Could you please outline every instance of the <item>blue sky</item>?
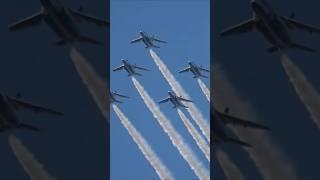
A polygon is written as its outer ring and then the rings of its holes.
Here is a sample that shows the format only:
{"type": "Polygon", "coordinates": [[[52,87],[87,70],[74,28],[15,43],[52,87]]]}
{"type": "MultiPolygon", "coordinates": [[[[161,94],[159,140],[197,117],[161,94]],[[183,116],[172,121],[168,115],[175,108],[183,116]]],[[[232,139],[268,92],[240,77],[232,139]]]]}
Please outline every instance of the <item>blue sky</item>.
{"type": "MultiPolygon", "coordinates": [[[[130,62],[152,70],[148,72],[141,72],[145,75],[137,78],[156,102],[167,96],[167,91],[170,90],[170,86],[163,77],[143,44],[129,44],[130,40],[134,39],[138,36],[138,32],[142,30],[161,39],[170,42],[167,44],[159,44],[161,48],[155,50],[189,94],[208,121],[209,115],[209,105],[196,81],[193,79],[191,74],[180,75],[176,72],[185,67],[188,60],[191,60],[205,67],[209,67],[210,60],[209,43],[210,45],[209,1],[174,1],[123,1],[111,0],[111,60],[110,64],[111,68],[120,65],[120,58],[126,58],[130,62]]],[[[126,72],[111,72],[111,90],[130,96],[131,98],[124,103],[119,105],[122,110],[151,145],[162,160],[177,178],[197,178],[188,165],[173,146],[168,137],[163,131],[143,102],[128,76],[126,72]]],[[[111,150],[111,179],[154,178],[158,177],[120,122],[113,111],[111,111],[111,140],[110,144],[111,150]]],[[[188,143],[199,158],[209,170],[209,164],[185,128],[171,104],[162,104],[160,108],[188,143]]],[[[204,81],[209,87],[209,80],[204,81]]],[[[189,118],[192,118],[185,111],[189,118]]]]}

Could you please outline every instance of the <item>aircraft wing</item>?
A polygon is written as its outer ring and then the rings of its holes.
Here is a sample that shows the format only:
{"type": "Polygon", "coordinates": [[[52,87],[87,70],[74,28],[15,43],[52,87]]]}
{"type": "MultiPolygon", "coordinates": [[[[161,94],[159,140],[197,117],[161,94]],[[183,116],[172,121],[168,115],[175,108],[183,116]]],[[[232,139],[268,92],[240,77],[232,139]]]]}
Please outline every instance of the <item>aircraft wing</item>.
{"type": "Polygon", "coordinates": [[[187,72],[192,68],[189,67],[187,68],[186,68],[178,72],[181,73],[187,72]]]}
{"type": "Polygon", "coordinates": [[[254,30],[255,28],[256,22],[254,18],[252,18],[250,19],[245,21],[232,27],[226,29],[222,32],[220,36],[223,37],[235,34],[240,34],[249,32],[254,30]]]}
{"type": "Polygon", "coordinates": [[[159,104],[162,103],[167,102],[171,99],[169,97],[167,98],[162,100],[158,102],[159,104]]]}
{"type": "Polygon", "coordinates": [[[210,70],[205,69],[201,67],[198,68],[203,71],[210,72],[210,70]]]}
{"type": "Polygon", "coordinates": [[[17,22],[10,25],[9,26],[9,30],[11,31],[15,31],[26,28],[35,26],[39,24],[44,17],[45,16],[43,12],[44,11],[42,11],[35,13],[35,14],[28,17],[17,22]]]}
{"type": "Polygon", "coordinates": [[[271,129],[269,127],[262,125],[249,121],[245,120],[235,117],[229,115],[224,113],[218,112],[217,113],[218,115],[222,117],[223,118],[221,118],[225,125],[226,124],[230,124],[244,126],[242,127],[247,127],[259,129],[266,130],[270,131],[271,129]]]}
{"type": "Polygon", "coordinates": [[[135,43],[139,42],[143,39],[140,35],[140,37],[135,39],[131,41],[131,43],[135,43]]]}
{"type": "Polygon", "coordinates": [[[302,22],[295,20],[294,19],[283,16],[282,17],[282,18],[290,28],[297,28],[311,32],[318,32],[318,33],[320,32],[320,28],[310,25],[302,23],[302,22]]]}
{"type": "Polygon", "coordinates": [[[34,110],[32,111],[37,112],[47,113],[53,115],[60,115],[60,116],[64,115],[63,113],[47,108],[42,106],[33,104],[17,99],[13,97],[8,97],[9,100],[13,103],[16,108],[16,109],[23,108],[30,110],[34,110]]]}
{"type": "Polygon", "coordinates": [[[71,10],[71,13],[75,16],[89,22],[91,22],[97,25],[104,26],[110,26],[110,23],[108,21],[98,18],[95,17],[81,12],[75,10],[71,10]]]}
{"type": "Polygon", "coordinates": [[[124,68],[124,65],[122,65],[118,67],[113,69],[113,71],[118,71],[124,68]]]}
{"type": "Polygon", "coordinates": [[[116,93],[112,93],[115,94],[117,96],[125,98],[130,98],[127,96],[116,93]]]}
{"type": "Polygon", "coordinates": [[[189,102],[193,102],[193,101],[186,99],[185,99],[181,97],[177,97],[179,100],[189,102]]]}
{"type": "Polygon", "coordinates": [[[149,69],[143,68],[135,65],[132,67],[142,70],[149,71],[149,69]]]}
{"type": "Polygon", "coordinates": [[[165,41],[163,41],[156,38],[152,38],[152,40],[162,43],[168,43],[165,41]]]}

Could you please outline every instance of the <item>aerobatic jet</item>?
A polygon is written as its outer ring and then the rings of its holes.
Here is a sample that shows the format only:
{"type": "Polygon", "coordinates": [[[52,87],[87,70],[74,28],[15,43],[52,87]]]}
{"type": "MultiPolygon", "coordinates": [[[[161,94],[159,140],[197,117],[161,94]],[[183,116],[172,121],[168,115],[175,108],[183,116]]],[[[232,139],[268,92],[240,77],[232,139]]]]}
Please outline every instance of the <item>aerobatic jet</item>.
{"type": "Polygon", "coordinates": [[[158,46],[154,45],[153,41],[154,42],[166,43],[168,42],[164,41],[158,39],[153,36],[149,36],[146,32],[142,31],[139,32],[140,36],[136,39],[132,40],[131,43],[143,42],[145,44],[145,48],[150,48],[154,47],[157,48],[161,48],[158,46]]]}
{"type": "Polygon", "coordinates": [[[242,146],[251,147],[251,145],[247,143],[227,135],[225,128],[226,125],[239,126],[257,129],[270,131],[271,130],[269,127],[256,123],[236,117],[229,115],[229,110],[227,107],[224,112],[220,112],[216,110],[212,105],[211,107],[212,109],[210,113],[211,125],[211,131],[213,134],[213,139],[214,145],[219,145],[223,143],[229,143],[238,144],[242,146]]]}
{"type": "Polygon", "coordinates": [[[26,110],[31,110],[37,113],[38,112],[61,116],[64,114],[62,113],[54,110],[38,105],[32,104],[28,102],[21,100],[20,99],[20,94],[15,97],[8,96],[6,95],[0,94],[0,131],[3,131],[16,128],[20,128],[35,131],[40,131],[40,129],[31,125],[24,123],[18,121],[15,113],[16,113],[17,110],[25,109],[26,110]]]}
{"type": "Polygon", "coordinates": [[[316,51],[313,49],[305,46],[294,42],[290,36],[289,30],[295,29],[299,29],[304,30],[310,32],[320,32],[320,28],[306,24],[300,21],[294,19],[294,13],[289,17],[278,15],[276,11],[264,0],[251,0],[251,6],[254,13],[253,17],[225,30],[221,33],[221,37],[223,37],[235,34],[240,34],[249,32],[258,30],[257,31],[261,32],[264,36],[272,45],[268,50],[268,52],[274,52],[280,50],[284,50],[288,48],[293,48],[311,52],[316,51]]]}
{"type": "Polygon", "coordinates": [[[145,68],[139,67],[138,66],[134,64],[134,65],[129,63],[128,60],[123,59],[121,60],[123,64],[122,65],[118,67],[113,69],[113,71],[126,70],[128,72],[128,76],[138,75],[140,76],[142,75],[138,73],[134,70],[137,69],[143,70],[145,71],[149,71],[149,70],[145,68]]]}
{"type": "Polygon", "coordinates": [[[188,107],[184,105],[181,101],[189,102],[193,102],[193,101],[177,96],[174,92],[168,91],[168,97],[158,102],[160,103],[158,104],[170,101],[174,106],[172,107],[175,108],[180,108],[178,107],[188,108],[188,107]]]}
{"type": "Polygon", "coordinates": [[[110,92],[109,96],[110,98],[110,103],[123,103],[123,102],[116,99],[116,97],[126,98],[130,98],[128,96],[122,95],[116,92],[110,92]]]}
{"type": "Polygon", "coordinates": [[[203,66],[199,66],[190,61],[188,63],[188,67],[187,67],[184,69],[178,72],[181,73],[188,72],[192,72],[194,74],[194,78],[204,77],[205,78],[209,78],[201,73],[202,71],[209,72],[211,71],[208,70],[201,67],[203,66]]]}
{"type": "Polygon", "coordinates": [[[78,10],[67,8],[62,2],[58,0],[40,0],[42,6],[39,11],[30,16],[19,21],[9,26],[9,31],[15,31],[39,25],[44,20],[51,28],[60,38],[60,39],[56,41],[56,45],[62,46],[68,43],[81,42],[93,43],[94,44],[100,45],[103,44],[99,41],[90,37],[82,35],[80,31],[79,23],[83,21],[88,21],[100,26],[109,26],[109,22],[92,16],[85,13],[83,13],[83,8],[79,8],[78,10]]]}

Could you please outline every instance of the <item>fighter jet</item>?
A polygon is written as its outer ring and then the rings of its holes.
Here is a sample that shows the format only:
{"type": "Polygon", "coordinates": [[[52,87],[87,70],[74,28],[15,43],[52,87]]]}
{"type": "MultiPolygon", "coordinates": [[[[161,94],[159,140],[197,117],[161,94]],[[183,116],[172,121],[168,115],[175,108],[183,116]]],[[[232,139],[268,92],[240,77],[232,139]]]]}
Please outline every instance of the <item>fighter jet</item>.
{"type": "Polygon", "coordinates": [[[252,10],[254,11],[254,16],[251,18],[242,22],[239,24],[232,27],[228,28],[221,33],[221,37],[228,36],[234,34],[239,34],[257,30],[261,32],[264,36],[272,45],[272,47],[268,48],[268,52],[274,52],[278,50],[284,50],[288,48],[293,48],[311,52],[314,52],[315,50],[310,48],[303,45],[298,44],[292,41],[288,30],[295,29],[299,29],[311,32],[315,32],[320,33],[320,28],[305,24],[301,22],[294,19],[294,13],[289,17],[278,15],[272,7],[264,0],[252,0],[251,3],[252,10]]]}
{"type": "Polygon", "coordinates": [[[180,108],[178,107],[188,108],[188,107],[184,105],[181,101],[189,102],[193,102],[193,101],[186,99],[185,99],[180,96],[180,97],[175,94],[174,92],[168,91],[168,95],[169,95],[168,97],[158,102],[160,103],[158,104],[170,101],[174,106],[172,107],[175,108],[180,108]]]}
{"type": "Polygon", "coordinates": [[[40,0],[42,6],[40,10],[34,14],[13,24],[9,26],[9,31],[15,31],[39,25],[44,20],[55,32],[61,39],[56,41],[56,45],[62,46],[68,43],[73,43],[78,41],[100,45],[103,44],[99,41],[94,39],[80,34],[79,23],[83,21],[88,21],[100,26],[109,26],[109,22],[101,19],[96,18],[90,15],[83,13],[83,9],[79,7],[79,10],[70,9],[65,6],[58,0],[40,0]]]}
{"type": "Polygon", "coordinates": [[[35,131],[40,131],[40,129],[31,125],[26,124],[24,123],[18,122],[15,112],[17,110],[24,109],[29,110],[33,110],[34,112],[38,112],[47,113],[53,115],[59,115],[59,116],[63,115],[63,113],[53,110],[47,108],[42,106],[32,104],[25,101],[20,100],[20,94],[15,97],[8,96],[6,95],[0,94],[0,131],[3,131],[15,128],[20,128],[35,131]]]}
{"type": "Polygon", "coordinates": [[[208,70],[201,67],[203,66],[199,66],[190,61],[188,61],[188,65],[189,65],[188,67],[178,72],[180,73],[189,72],[189,71],[193,73],[194,74],[194,78],[205,77],[203,78],[207,78],[209,77],[205,76],[201,73],[202,71],[209,72],[211,71],[208,70]]]}
{"type": "Polygon", "coordinates": [[[151,48],[153,47],[157,48],[161,48],[158,46],[154,45],[154,41],[162,43],[166,43],[168,42],[164,41],[158,39],[153,36],[149,36],[146,32],[142,31],[139,32],[140,36],[136,39],[132,40],[131,43],[135,43],[140,42],[142,41],[145,45],[145,48],[151,48]]]}
{"type": "Polygon", "coordinates": [[[224,113],[217,111],[212,105],[212,109],[210,113],[211,115],[210,120],[211,118],[211,131],[213,134],[214,145],[219,145],[222,143],[229,143],[238,144],[242,146],[251,147],[251,145],[247,143],[237,139],[231,137],[227,135],[225,128],[226,125],[230,124],[230,125],[247,127],[252,128],[269,131],[271,130],[269,127],[245,120],[229,115],[229,108],[225,109],[224,113]]]}
{"type": "Polygon", "coordinates": [[[119,97],[126,98],[130,98],[128,96],[122,95],[116,92],[110,92],[109,96],[110,98],[110,103],[123,103],[123,102],[116,99],[117,95],[119,97]]]}
{"type": "Polygon", "coordinates": [[[150,70],[140,67],[139,67],[135,65],[129,63],[128,60],[123,59],[121,60],[122,62],[124,64],[114,69],[113,70],[113,71],[126,70],[128,72],[128,76],[138,75],[141,76],[141,74],[140,74],[136,72],[135,73],[135,69],[139,69],[141,70],[148,71],[150,70]]]}

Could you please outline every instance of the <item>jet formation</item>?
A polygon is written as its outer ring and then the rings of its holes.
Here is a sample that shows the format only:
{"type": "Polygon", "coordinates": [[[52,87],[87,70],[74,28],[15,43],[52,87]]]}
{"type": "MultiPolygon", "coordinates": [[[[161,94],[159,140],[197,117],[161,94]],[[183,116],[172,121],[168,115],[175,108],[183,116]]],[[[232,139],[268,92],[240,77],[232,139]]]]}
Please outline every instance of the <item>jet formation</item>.
{"type": "Polygon", "coordinates": [[[305,46],[294,42],[290,37],[289,30],[294,29],[299,29],[304,30],[310,32],[320,32],[320,28],[305,24],[299,21],[294,19],[294,13],[289,17],[278,15],[276,11],[264,0],[251,0],[251,6],[254,13],[253,17],[238,24],[232,27],[226,29],[221,33],[221,37],[224,37],[235,34],[240,34],[249,32],[257,30],[263,34],[263,36],[273,45],[267,49],[269,52],[282,51],[289,48],[293,48],[302,50],[310,52],[314,52],[315,50],[311,48],[305,46]]]}
{"type": "Polygon", "coordinates": [[[136,72],[135,69],[143,70],[145,71],[149,71],[148,69],[140,67],[134,64],[134,65],[129,63],[128,60],[123,59],[121,60],[123,64],[122,65],[118,67],[113,69],[113,71],[126,70],[128,72],[128,76],[131,76],[136,75],[141,76],[141,74],[136,72]]]}
{"type": "Polygon", "coordinates": [[[109,92],[109,95],[110,103],[124,103],[121,101],[117,100],[117,98],[115,97],[128,98],[130,97],[123,95],[116,92],[109,92]]]}
{"type": "Polygon", "coordinates": [[[40,129],[31,125],[26,124],[18,121],[14,111],[22,109],[31,110],[35,112],[47,113],[48,114],[61,116],[64,114],[62,113],[54,110],[38,105],[32,104],[28,102],[20,100],[20,94],[15,97],[0,94],[0,124],[0,130],[1,132],[7,130],[9,130],[15,128],[20,128],[35,131],[40,131],[40,129]]]}
{"type": "Polygon", "coordinates": [[[82,7],[77,10],[71,9],[65,6],[58,0],[40,0],[42,6],[39,11],[30,16],[19,21],[9,26],[9,31],[15,31],[39,25],[42,21],[46,22],[60,38],[55,44],[59,46],[66,45],[67,43],[82,42],[90,43],[98,45],[102,45],[102,42],[87,36],[85,36],[80,33],[79,23],[83,21],[88,21],[100,26],[105,26],[109,27],[109,22],[92,16],[84,13],[82,7]]]}
{"type": "Polygon", "coordinates": [[[140,36],[139,37],[131,41],[131,43],[143,42],[145,44],[145,48],[152,48],[152,47],[156,48],[160,48],[161,47],[157,46],[153,43],[154,41],[162,43],[166,43],[168,42],[164,41],[158,39],[153,36],[149,36],[146,32],[142,31],[139,32],[140,36]]]}
{"type": "Polygon", "coordinates": [[[168,91],[168,97],[158,102],[159,104],[162,103],[170,101],[174,106],[172,107],[175,108],[180,108],[178,107],[188,108],[188,107],[184,105],[181,101],[189,102],[193,102],[193,101],[177,96],[174,92],[168,91]]]}
{"type": "Polygon", "coordinates": [[[194,74],[194,78],[200,78],[198,77],[209,78],[206,76],[201,73],[202,71],[209,72],[211,71],[208,70],[201,67],[203,66],[199,66],[190,61],[188,61],[188,67],[187,67],[184,69],[178,72],[181,73],[190,72],[194,74]]]}

